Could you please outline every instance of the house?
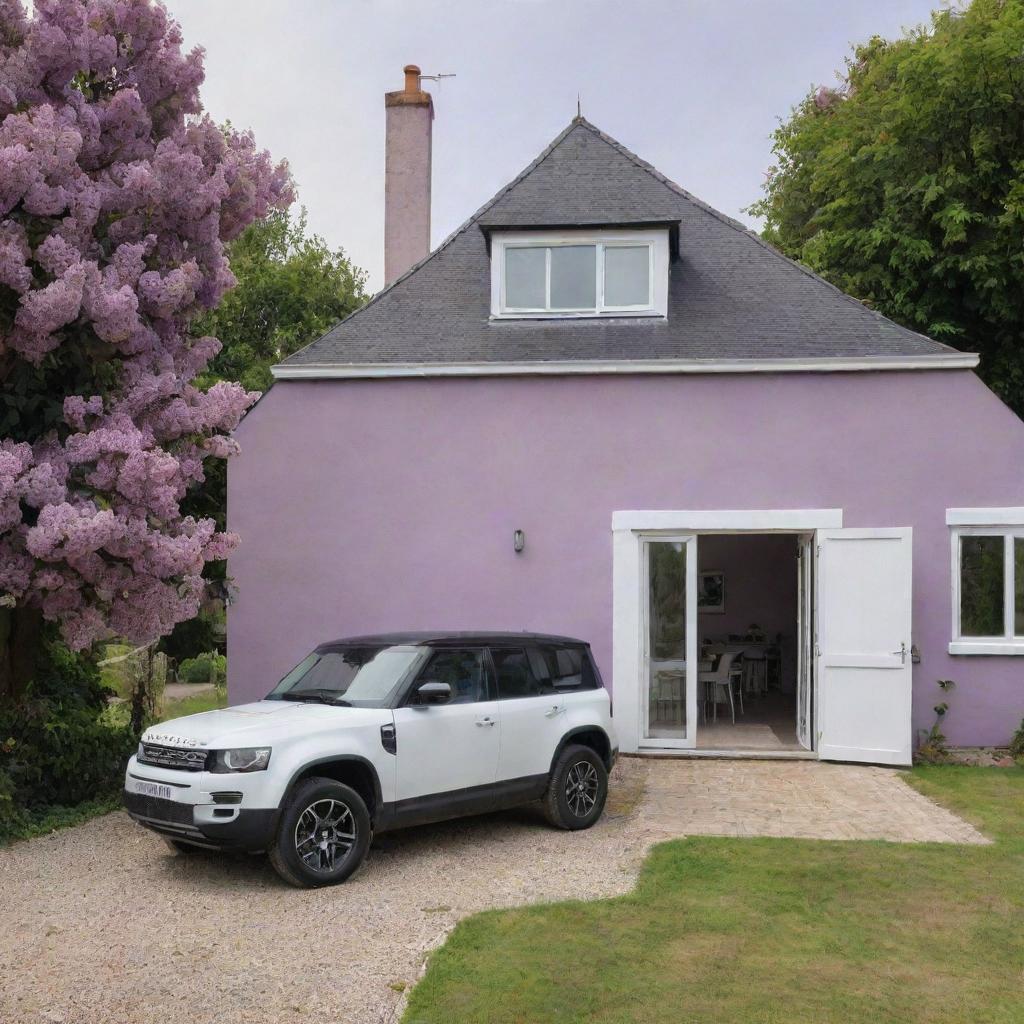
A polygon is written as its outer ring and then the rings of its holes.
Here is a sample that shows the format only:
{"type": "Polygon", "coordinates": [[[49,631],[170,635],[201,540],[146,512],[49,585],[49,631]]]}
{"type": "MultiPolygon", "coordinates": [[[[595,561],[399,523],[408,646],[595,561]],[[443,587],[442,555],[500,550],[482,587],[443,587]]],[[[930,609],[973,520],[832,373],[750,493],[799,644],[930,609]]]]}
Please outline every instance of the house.
{"type": "Polygon", "coordinates": [[[897,325],[782,256],[748,230],[689,194],[579,116],[531,164],[428,255],[432,103],[411,66],[404,91],[387,96],[387,286],[366,306],[275,368],[276,384],[237,430],[242,451],[229,470],[229,526],[242,536],[229,568],[239,591],[228,625],[231,702],[259,697],[316,643],[338,635],[433,628],[531,630],[586,638],[610,690],[623,751],[736,752],[903,764],[943,698],[951,705],[943,728],[954,745],[1004,744],[1024,711],[1024,426],[972,372],[978,360],[897,325]],[[955,680],[948,696],[935,683],[955,680]]]}

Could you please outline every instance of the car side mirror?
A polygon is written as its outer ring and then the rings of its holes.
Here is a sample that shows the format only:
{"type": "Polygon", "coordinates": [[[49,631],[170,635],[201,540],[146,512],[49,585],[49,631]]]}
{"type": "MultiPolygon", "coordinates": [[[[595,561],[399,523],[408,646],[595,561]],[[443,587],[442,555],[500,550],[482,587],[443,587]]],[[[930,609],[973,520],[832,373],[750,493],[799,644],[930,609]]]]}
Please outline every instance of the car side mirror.
{"type": "Polygon", "coordinates": [[[417,688],[418,703],[427,705],[434,704],[443,704],[449,702],[452,696],[452,690],[448,683],[433,681],[421,683],[417,688]]]}

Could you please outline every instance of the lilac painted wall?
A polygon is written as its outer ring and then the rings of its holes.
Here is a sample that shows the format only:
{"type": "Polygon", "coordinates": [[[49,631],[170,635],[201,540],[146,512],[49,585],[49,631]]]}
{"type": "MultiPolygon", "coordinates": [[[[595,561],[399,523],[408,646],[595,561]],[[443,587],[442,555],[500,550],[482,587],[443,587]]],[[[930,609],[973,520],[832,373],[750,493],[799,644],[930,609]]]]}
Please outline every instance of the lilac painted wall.
{"type": "Polygon", "coordinates": [[[726,601],[724,613],[700,612],[698,617],[699,643],[706,637],[717,639],[730,635],[746,635],[752,623],[758,625],[771,641],[781,634],[782,670],[783,689],[795,691],[797,640],[797,538],[793,535],[709,535],[700,537],[698,548],[699,571],[722,571],[725,576],[726,601]]]}
{"type": "Polygon", "coordinates": [[[882,373],[457,379],[279,383],[270,391],[236,431],[243,450],[229,470],[229,524],[243,539],[229,567],[240,593],[229,614],[229,693],[233,702],[260,696],[315,644],[338,635],[390,629],[508,628],[561,632],[589,639],[608,682],[611,675],[612,511],[626,509],[843,508],[846,525],[914,527],[914,638],[924,657],[915,670],[914,725],[930,726],[939,677],[957,680],[946,732],[955,744],[1004,742],[1024,714],[1024,657],[950,657],[949,539],[944,517],[946,507],[1024,505],[1024,426],[968,370],[882,373]],[[526,531],[526,550],[515,555],[511,535],[517,527],[526,531]]]}

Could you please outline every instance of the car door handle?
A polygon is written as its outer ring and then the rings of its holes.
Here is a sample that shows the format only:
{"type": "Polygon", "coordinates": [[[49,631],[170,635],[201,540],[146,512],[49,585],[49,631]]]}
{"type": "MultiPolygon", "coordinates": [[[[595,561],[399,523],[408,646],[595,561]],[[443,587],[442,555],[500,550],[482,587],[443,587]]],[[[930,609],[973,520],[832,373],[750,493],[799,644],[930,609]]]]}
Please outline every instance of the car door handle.
{"type": "Polygon", "coordinates": [[[484,716],[484,717],[476,719],[476,725],[479,727],[485,727],[489,726],[493,727],[497,722],[489,716],[484,716]]]}
{"type": "Polygon", "coordinates": [[[564,711],[564,705],[555,705],[545,712],[545,716],[551,718],[564,711]]]}

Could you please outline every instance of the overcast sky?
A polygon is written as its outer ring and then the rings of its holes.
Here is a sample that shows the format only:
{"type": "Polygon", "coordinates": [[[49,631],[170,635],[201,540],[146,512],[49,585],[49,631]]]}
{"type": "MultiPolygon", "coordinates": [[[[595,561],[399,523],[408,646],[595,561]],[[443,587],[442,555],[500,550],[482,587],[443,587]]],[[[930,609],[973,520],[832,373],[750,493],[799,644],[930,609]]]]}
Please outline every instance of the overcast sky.
{"type": "Polygon", "coordinates": [[[936,0],[504,0],[166,0],[183,29],[187,46],[199,44],[207,49],[204,104],[215,118],[253,129],[260,145],[289,160],[312,228],[369,272],[372,290],[382,285],[384,92],[402,88],[402,65],[417,62],[426,74],[456,72],[455,78],[427,85],[435,101],[432,235],[435,246],[537,155],[575,114],[577,92],[586,118],[706,202],[750,224],[742,209],[756,199],[771,159],[769,134],[812,85],[832,83],[852,43],[925,23],[936,0]]]}

